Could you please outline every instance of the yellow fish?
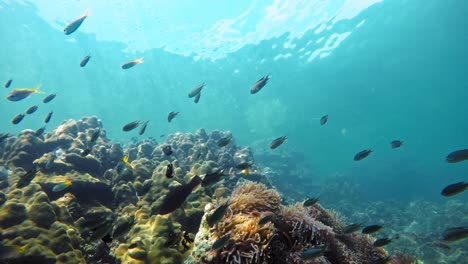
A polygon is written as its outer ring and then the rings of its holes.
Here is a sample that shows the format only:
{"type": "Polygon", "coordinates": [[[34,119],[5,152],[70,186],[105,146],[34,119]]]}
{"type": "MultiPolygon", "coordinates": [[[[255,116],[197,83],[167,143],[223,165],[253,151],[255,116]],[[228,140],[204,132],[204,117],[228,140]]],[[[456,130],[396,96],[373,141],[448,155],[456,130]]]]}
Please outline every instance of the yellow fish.
{"type": "Polygon", "coordinates": [[[132,166],[128,161],[128,156],[124,156],[122,159],[122,160],[126,166],[131,167],[129,168],[134,168],[132,166]]]}
{"type": "Polygon", "coordinates": [[[241,171],[243,172],[242,173],[247,176],[248,174],[249,176],[249,169],[245,169],[241,171]]]}
{"type": "Polygon", "coordinates": [[[32,88],[16,88],[11,91],[7,96],[7,99],[11,101],[19,101],[24,99],[30,96],[31,94],[36,93],[44,93],[41,91],[39,91],[41,85],[36,86],[38,87],[32,88]]]}
{"type": "Polygon", "coordinates": [[[67,188],[72,185],[72,182],[68,180],[67,181],[59,183],[54,186],[52,190],[54,192],[59,192],[67,188]]]}

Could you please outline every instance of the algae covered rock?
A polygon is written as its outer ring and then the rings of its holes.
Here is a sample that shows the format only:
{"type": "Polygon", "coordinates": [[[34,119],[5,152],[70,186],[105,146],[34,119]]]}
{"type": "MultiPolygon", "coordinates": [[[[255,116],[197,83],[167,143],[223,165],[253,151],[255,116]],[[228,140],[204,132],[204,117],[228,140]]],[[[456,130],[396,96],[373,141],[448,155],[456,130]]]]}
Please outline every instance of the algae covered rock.
{"type": "Polygon", "coordinates": [[[27,215],[26,208],[23,204],[14,202],[8,202],[1,207],[0,208],[0,227],[5,228],[5,229],[19,224],[26,220],[27,219],[27,215]]]}

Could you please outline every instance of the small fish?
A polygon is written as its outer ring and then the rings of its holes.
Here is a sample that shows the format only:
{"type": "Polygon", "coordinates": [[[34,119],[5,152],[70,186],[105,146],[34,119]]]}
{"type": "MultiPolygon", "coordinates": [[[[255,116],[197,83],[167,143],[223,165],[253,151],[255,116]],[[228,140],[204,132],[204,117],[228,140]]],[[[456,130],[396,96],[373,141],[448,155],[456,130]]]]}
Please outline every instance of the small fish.
{"type": "Polygon", "coordinates": [[[107,234],[102,238],[101,239],[102,241],[106,243],[110,243],[112,242],[112,238],[109,232],[108,234],[107,234]]]}
{"type": "Polygon", "coordinates": [[[212,245],[211,249],[213,250],[217,250],[223,248],[230,240],[230,234],[228,234],[226,235],[221,237],[216,240],[212,245]]]}
{"type": "Polygon", "coordinates": [[[173,165],[170,163],[169,163],[166,168],[166,171],[165,176],[168,178],[173,178],[174,176],[173,165]]]}
{"type": "Polygon", "coordinates": [[[231,136],[227,136],[229,137],[224,137],[218,140],[218,144],[217,142],[218,147],[220,147],[220,148],[225,146],[229,144],[231,142],[232,138],[231,136]]]}
{"type": "Polygon", "coordinates": [[[190,91],[188,95],[189,98],[192,98],[196,96],[202,92],[200,91],[204,88],[205,84],[206,83],[203,83],[199,85],[190,91]]]}
{"type": "Polygon", "coordinates": [[[164,197],[159,210],[159,214],[164,215],[172,212],[179,208],[184,203],[186,199],[191,193],[203,180],[197,175],[191,179],[190,183],[180,185],[170,190],[166,196],[164,197]]]}
{"type": "Polygon", "coordinates": [[[9,80],[5,82],[4,86],[5,88],[9,88],[12,82],[12,79],[9,79],[9,80]]]}
{"type": "Polygon", "coordinates": [[[359,161],[367,157],[372,151],[372,149],[367,149],[369,150],[365,150],[361,151],[354,156],[354,160],[357,161],[359,161]]]}
{"type": "Polygon", "coordinates": [[[236,164],[236,169],[243,170],[248,169],[254,164],[250,162],[243,162],[241,163],[237,165],[236,164]]]}
{"type": "Polygon", "coordinates": [[[325,247],[321,247],[317,248],[311,248],[306,250],[301,253],[301,259],[304,260],[311,260],[315,258],[319,257],[323,255],[325,251],[325,247]]]}
{"type": "Polygon", "coordinates": [[[249,169],[244,169],[240,171],[246,176],[249,175],[250,171],[249,169]]]}
{"type": "Polygon", "coordinates": [[[160,136],[161,138],[165,136],[165,134],[161,134],[160,136]]]}
{"type": "Polygon", "coordinates": [[[259,225],[263,225],[273,220],[275,216],[276,215],[272,212],[262,212],[261,217],[258,223],[259,225]]]}
{"type": "Polygon", "coordinates": [[[128,160],[129,160],[128,156],[125,155],[122,159],[122,162],[128,167],[133,168],[131,164],[130,164],[128,160]]]}
{"type": "Polygon", "coordinates": [[[7,96],[7,100],[14,101],[19,101],[24,99],[30,96],[31,94],[36,93],[38,94],[43,93],[43,92],[39,90],[41,86],[41,85],[36,86],[38,87],[32,88],[16,88],[11,91],[7,96]]]}
{"type": "Polygon", "coordinates": [[[373,246],[378,247],[382,247],[387,245],[391,243],[392,241],[392,239],[386,238],[380,238],[382,239],[377,239],[373,244],[373,246]]]}
{"type": "Polygon", "coordinates": [[[134,217],[126,216],[122,216],[124,217],[119,217],[114,225],[112,232],[112,237],[115,239],[121,238],[129,232],[133,226],[135,222],[135,218],[134,217]]]}
{"type": "Polygon", "coordinates": [[[27,109],[26,114],[32,114],[37,111],[38,107],[39,106],[35,105],[27,109]]]}
{"type": "Polygon", "coordinates": [[[92,56],[88,55],[86,56],[81,60],[80,65],[81,67],[85,67],[89,61],[91,57],[92,56]]]}
{"type": "Polygon", "coordinates": [[[383,228],[383,226],[379,225],[369,225],[362,229],[362,233],[365,234],[371,234],[376,232],[383,228]]]}
{"type": "Polygon", "coordinates": [[[42,135],[45,131],[46,127],[44,126],[36,130],[34,134],[35,134],[36,137],[38,137],[42,135]]]}
{"type": "Polygon", "coordinates": [[[447,245],[442,243],[435,242],[431,245],[437,248],[443,249],[446,250],[450,250],[451,248],[451,247],[447,245]]]}
{"type": "Polygon", "coordinates": [[[455,228],[450,228],[446,229],[442,235],[442,239],[440,239],[444,242],[452,242],[467,238],[468,238],[468,228],[466,227],[453,227],[455,228]]]}
{"type": "Polygon", "coordinates": [[[197,103],[199,102],[201,96],[201,92],[197,94],[194,99],[194,102],[197,103]]]}
{"type": "Polygon", "coordinates": [[[0,143],[1,143],[6,139],[11,136],[10,135],[9,133],[1,133],[0,136],[0,143]]]}
{"type": "Polygon", "coordinates": [[[202,184],[203,187],[213,184],[219,181],[224,174],[223,175],[224,170],[220,169],[212,173],[207,173],[203,179],[202,184]]]}
{"type": "Polygon", "coordinates": [[[72,182],[68,180],[67,181],[56,184],[52,189],[53,192],[59,192],[71,186],[72,184],[72,182]]]}
{"type": "Polygon", "coordinates": [[[467,188],[468,190],[468,183],[465,183],[463,180],[462,182],[458,182],[447,186],[442,190],[441,194],[444,196],[452,196],[465,191],[467,188]]]}
{"type": "Polygon", "coordinates": [[[25,116],[24,114],[19,114],[12,119],[12,123],[16,125],[17,124],[18,124],[22,121],[25,116]]]}
{"type": "Polygon", "coordinates": [[[67,25],[64,29],[65,36],[71,34],[77,30],[89,14],[89,10],[87,10],[83,15],[77,18],[67,25]]]}
{"type": "Polygon", "coordinates": [[[149,121],[145,121],[147,122],[144,122],[142,126],[140,128],[138,133],[140,134],[138,135],[143,135],[145,132],[147,125],[149,121]]]}
{"type": "Polygon", "coordinates": [[[123,131],[127,132],[132,130],[139,126],[141,122],[142,121],[137,120],[139,121],[134,121],[127,124],[123,127],[123,131]]]}
{"type": "Polygon", "coordinates": [[[321,117],[320,122],[321,125],[325,125],[327,123],[328,119],[328,115],[323,115],[325,116],[321,117]]]}
{"type": "Polygon", "coordinates": [[[98,129],[94,132],[93,133],[90,138],[90,142],[93,143],[95,143],[99,137],[101,132],[101,131],[102,130],[98,129]]]}
{"type": "Polygon", "coordinates": [[[461,149],[463,150],[458,150],[451,153],[446,157],[447,162],[451,163],[455,163],[460,162],[466,160],[468,160],[468,149],[461,149]]]}
{"type": "Polygon", "coordinates": [[[218,223],[224,216],[226,213],[229,206],[229,201],[227,201],[221,205],[211,214],[206,217],[206,220],[209,227],[211,227],[218,223]]]}
{"type": "Polygon", "coordinates": [[[353,233],[362,228],[362,224],[358,223],[354,224],[351,224],[347,226],[344,227],[342,231],[343,231],[344,235],[345,234],[353,233]]]}
{"type": "Polygon", "coordinates": [[[271,78],[269,77],[271,76],[267,75],[258,80],[251,88],[250,93],[253,94],[254,94],[260,91],[267,83],[267,81],[271,78]]]}
{"type": "Polygon", "coordinates": [[[180,113],[178,112],[173,111],[169,113],[167,118],[168,122],[171,122],[172,120],[173,119],[180,113]]]}
{"type": "Polygon", "coordinates": [[[173,153],[172,149],[170,145],[167,145],[163,147],[162,150],[165,155],[171,155],[173,153]]]}
{"type": "Polygon", "coordinates": [[[403,145],[403,141],[399,140],[393,140],[390,144],[392,149],[393,148],[398,148],[402,146],[403,145]]]}
{"type": "Polygon", "coordinates": [[[144,62],[143,58],[140,58],[136,59],[129,61],[125,63],[120,67],[123,69],[128,69],[133,67],[138,64],[140,64],[144,62]]]}
{"type": "Polygon", "coordinates": [[[84,157],[90,154],[92,150],[91,148],[87,148],[83,150],[80,154],[81,157],[84,157]]]}
{"type": "Polygon", "coordinates": [[[56,94],[51,94],[47,96],[43,99],[43,103],[48,103],[53,100],[56,96],[56,94]]]}
{"type": "Polygon", "coordinates": [[[48,123],[50,120],[52,116],[53,112],[54,111],[52,111],[48,113],[44,121],[46,123],[48,123]]]}
{"type": "Polygon", "coordinates": [[[319,197],[314,197],[316,198],[310,198],[303,202],[303,206],[306,207],[307,207],[311,206],[315,204],[320,200],[319,197]]]}
{"type": "Polygon", "coordinates": [[[272,141],[270,145],[270,149],[274,149],[278,147],[283,144],[283,142],[288,138],[285,136],[277,138],[276,139],[272,141]]]}
{"type": "Polygon", "coordinates": [[[17,189],[18,188],[22,188],[30,184],[30,183],[34,178],[35,177],[37,172],[36,168],[31,168],[33,169],[28,170],[18,181],[16,184],[17,189]]]}

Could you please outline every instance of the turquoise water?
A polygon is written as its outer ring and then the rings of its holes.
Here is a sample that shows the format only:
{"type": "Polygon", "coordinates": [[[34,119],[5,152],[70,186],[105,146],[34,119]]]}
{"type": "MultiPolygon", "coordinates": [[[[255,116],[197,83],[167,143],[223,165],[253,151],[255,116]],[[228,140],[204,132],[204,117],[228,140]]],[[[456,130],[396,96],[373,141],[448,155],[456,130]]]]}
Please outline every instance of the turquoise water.
{"type": "MultiPolygon", "coordinates": [[[[191,1],[163,1],[151,3],[144,1],[63,1],[52,5],[50,1],[0,1],[0,27],[2,38],[0,53],[0,80],[13,79],[12,87],[33,87],[41,83],[43,92],[58,94],[57,98],[46,106],[40,103],[44,95],[34,95],[22,102],[12,102],[2,99],[0,105],[0,123],[2,132],[16,133],[24,129],[36,129],[42,126],[44,116],[53,109],[54,115],[48,128],[52,129],[67,119],[96,115],[101,119],[109,137],[116,140],[127,141],[137,133],[123,133],[122,125],[134,120],[149,120],[148,130],[142,138],[178,132],[194,132],[197,128],[231,130],[238,144],[251,146],[255,152],[267,152],[270,140],[287,134],[288,141],[278,149],[278,153],[294,152],[303,157],[301,163],[308,169],[298,185],[303,181],[321,182],[334,175],[347,175],[366,187],[366,195],[373,199],[388,198],[442,200],[439,190],[447,184],[466,179],[468,163],[448,164],[444,159],[449,152],[468,147],[467,74],[468,62],[466,4],[459,1],[416,1],[386,0],[382,1],[250,1],[240,4],[207,0],[196,4],[191,1]],[[88,9],[91,13],[76,32],[68,36],[63,34],[63,27],[88,9]],[[34,104],[40,104],[38,112],[16,125],[11,124],[11,118],[34,104]],[[255,81],[270,73],[273,79],[257,94],[252,95],[248,92],[255,81]],[[203,81],[207,84],[197,105],[187,97],[189,91],[203,81]],[[355,153],[371,147],[374,151],[365,161],[353,162],[355,153]],[[128,70],[121,70],[122,63],[144,56],[144,63],[128,70]],[[404,140],[403,148],[393,150],[388,144],[395,139],[404,140]],[[166,122],[169,111],[181,112],[171,124],[166,122]],[[85,68],[79,67],[80,59],[89,54],[92,58],[85,68]],[[329,122],[324,126],[319,126],[319,117],[329,114],[329,122]]],[[[4,99],[10,90],[2,87],[1,95],[4,99]]],[[[458,196],[466,201],[466,194],[458,196]]]]}

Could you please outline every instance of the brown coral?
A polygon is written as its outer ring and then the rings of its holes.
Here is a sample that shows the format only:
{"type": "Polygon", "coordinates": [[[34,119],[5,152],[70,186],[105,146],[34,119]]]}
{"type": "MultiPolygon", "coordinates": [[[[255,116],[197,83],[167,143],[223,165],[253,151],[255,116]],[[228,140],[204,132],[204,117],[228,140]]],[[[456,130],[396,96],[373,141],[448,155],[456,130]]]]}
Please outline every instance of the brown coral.
{"type": "Polygon", "coordinates": [[[241,213],[250,213],[256,211],[262,212],[263,211],[270,211],[274,212],[278,211],[281,201],[279,194],[273,189],[268,189],[266,185],[259,183],[251,182],[238,186],[232,193],[231,197],[230,206],[234,214],[241,213]]]}

